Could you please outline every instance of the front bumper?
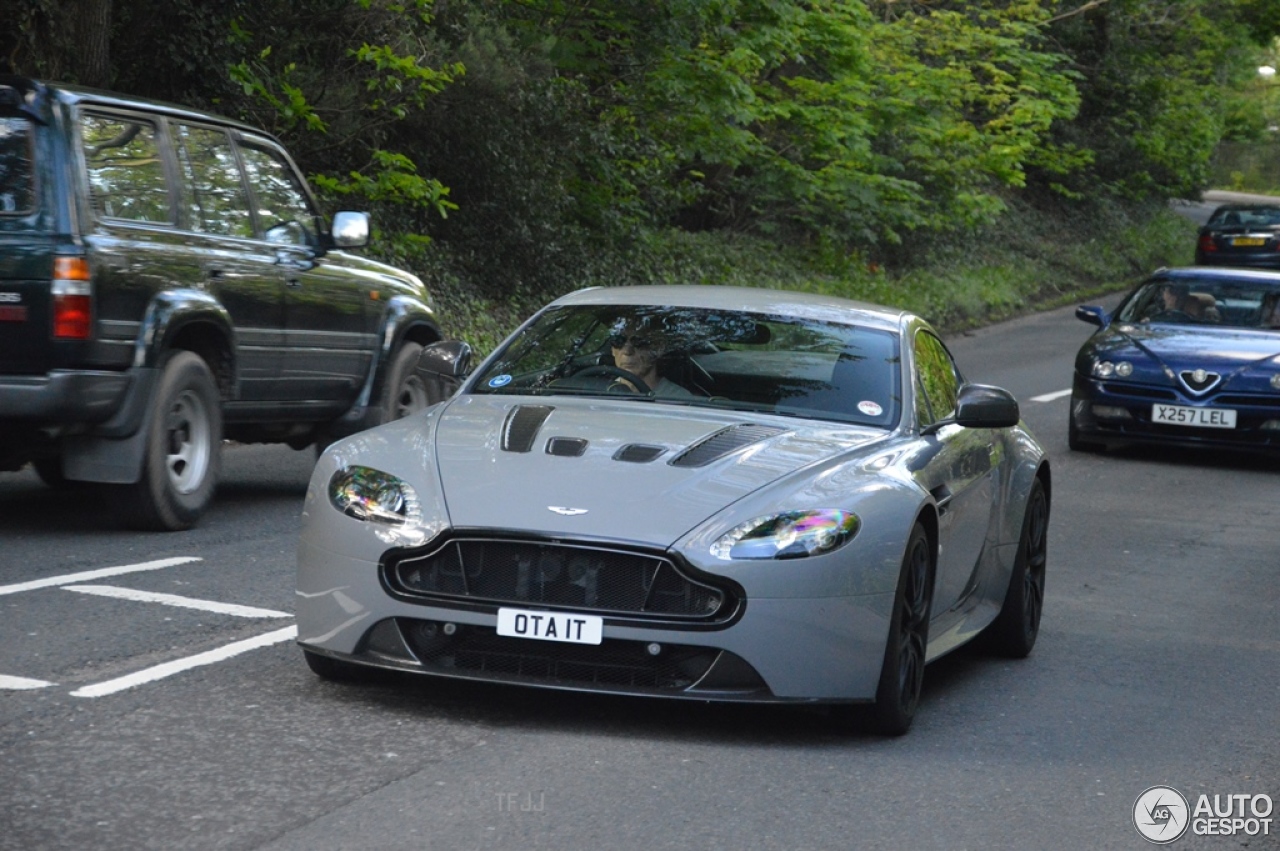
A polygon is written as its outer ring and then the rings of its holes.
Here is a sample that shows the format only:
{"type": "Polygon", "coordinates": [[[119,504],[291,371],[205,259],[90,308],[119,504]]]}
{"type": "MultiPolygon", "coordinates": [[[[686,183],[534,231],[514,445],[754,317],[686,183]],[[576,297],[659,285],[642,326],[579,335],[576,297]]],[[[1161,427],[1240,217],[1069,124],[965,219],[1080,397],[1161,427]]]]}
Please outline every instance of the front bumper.
{"type": "Polygon", "coordinates": [[[569,690],[742,702],[860,702],[874,699],[888,633],[893,593],[817,598],[763,598],[747,595],[739,617],[715,627],[660,623],[648,625],[606,615],[601,645],[582,645],[501,637],[496,634],[497,606],[456,608],[394,598],[381,584],[379,565],[327,552],[304,541],[300,544],[297,599],[298,643],[307,651],[358,664],[439,676],[569,690]]]}
{"type": "Polygon", "coordinates": [[[1154,387],[1086,377],[1077,373],[1074,378],[1071,410],[1072,424],[1079,438],[1088,442],[1114,446],[1139,443],[1238,449],[1280,454],[1280,392],[1273,396],[1234,394],[1226,390],[1201,398],[1192,398],[1171,387],[1154,387]],[[1236,411],[1236,427],[1231,429],[1160,424],[1151,421],[1154,404],[1163,404],[1203,408],[1228,408],[1236,411]],[[1106,409],[1124,412],[1117,417],[1106,409]]]}

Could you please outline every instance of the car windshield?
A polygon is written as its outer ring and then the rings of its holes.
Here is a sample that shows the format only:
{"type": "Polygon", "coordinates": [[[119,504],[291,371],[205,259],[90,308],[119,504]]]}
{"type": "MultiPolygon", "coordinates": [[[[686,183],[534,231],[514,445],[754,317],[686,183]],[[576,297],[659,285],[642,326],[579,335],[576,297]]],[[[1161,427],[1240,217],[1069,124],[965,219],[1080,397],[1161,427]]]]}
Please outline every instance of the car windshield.
{"type": "Polygon", "coordinates": [[[1206,276],[1201,277],[1157,278],[1142,285],[1119,308],[1116,319],[1123,322],[1145,323],[1201,324],[1229,327],[1270,329],[1280,327],[1280,314],[1276,306],[1280,299],[1280,277],[1274,282],[1263,280],[1231,280],[1206,276]]]}
{"type": "Polygon", "coordinates": [[[471,393],[552,396],[609,395],[636,401],[763,412],[893,428],[901,411],[899,336],[887,331],[825,321],[701,308],[597,305],[552,308],[539,315],[500,350],[471,385],[471,393]]]}

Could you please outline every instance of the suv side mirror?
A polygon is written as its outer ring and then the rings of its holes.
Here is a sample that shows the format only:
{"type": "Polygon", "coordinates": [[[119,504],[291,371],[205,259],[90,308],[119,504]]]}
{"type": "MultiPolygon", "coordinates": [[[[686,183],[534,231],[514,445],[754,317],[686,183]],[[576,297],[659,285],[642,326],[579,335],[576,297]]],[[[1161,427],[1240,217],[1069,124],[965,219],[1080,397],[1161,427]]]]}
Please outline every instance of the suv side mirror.
{"type": "Polygon", "coordinates": [[[967,384],[961,388],[957,398],[955,420],[957,424],[967,428],[1003,428],[1015,426],[1020,420],[1020,412],[1018,402],[1008,391],[998,387],[976,384],[967,384]]]}
{"type": "Polygon", "coordinates": [[[336,248],[359,248],[368,244],[370,230],[369,215],[363,212],[341,211],[334,215],[331,229],[332,243],[336,248]]]}
{"type": "Polygon", "coordinates": [[[423,348],[414,369],[415,373],[432,392],[429,397],[436,399],[446,399],[454,394],[470,371],[472,358],[472,347],[464,341],[450,340],[432,343],[423,348]]]}

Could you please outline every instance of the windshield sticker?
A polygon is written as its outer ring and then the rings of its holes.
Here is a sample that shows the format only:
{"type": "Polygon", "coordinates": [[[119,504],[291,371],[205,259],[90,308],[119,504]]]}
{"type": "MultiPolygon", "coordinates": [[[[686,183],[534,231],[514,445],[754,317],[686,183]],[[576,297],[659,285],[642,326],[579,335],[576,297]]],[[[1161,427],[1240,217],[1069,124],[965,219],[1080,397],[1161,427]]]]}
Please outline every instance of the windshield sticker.
{"type": "Polygon", "coordinates": [[[489,380],[488,385],[493,388],[503,387],[511,382],[512,376],[508,374],[501,374],[489,380]]]}
{"type": "Polygon", "coordinates": [[[858,410],[865,415],[875,417],[881,415],[883,411],[882,407],[874,401],[865,400],[859,402],[857,405],[858,410]]]}

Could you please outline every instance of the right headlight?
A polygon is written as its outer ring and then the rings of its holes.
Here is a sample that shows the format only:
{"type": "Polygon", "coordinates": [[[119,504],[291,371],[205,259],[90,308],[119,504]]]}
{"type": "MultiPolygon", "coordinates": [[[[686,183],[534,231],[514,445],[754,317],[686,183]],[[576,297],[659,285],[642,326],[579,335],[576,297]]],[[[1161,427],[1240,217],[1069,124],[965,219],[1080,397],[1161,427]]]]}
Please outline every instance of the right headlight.
{"type": "Polygon", "coordinates": [[[834,509],[817,509],[792,511],[759,517],[739,525],[723,536],[710,547],[712,557],[723,560],[752,559],[791,559],[823,554],[835,550],[854,538],[860,527],[860,519],[851,512],[834,509]]]}
{"type": "Polygon", "coordinates": [[[353,466],[336,471],[329,481],[328,496],[331,504],[343,514],[360,520],[397,526],[421,524],[423,518],[417,495],[412,486],[395,476],[369,467],[353,466]]]}

